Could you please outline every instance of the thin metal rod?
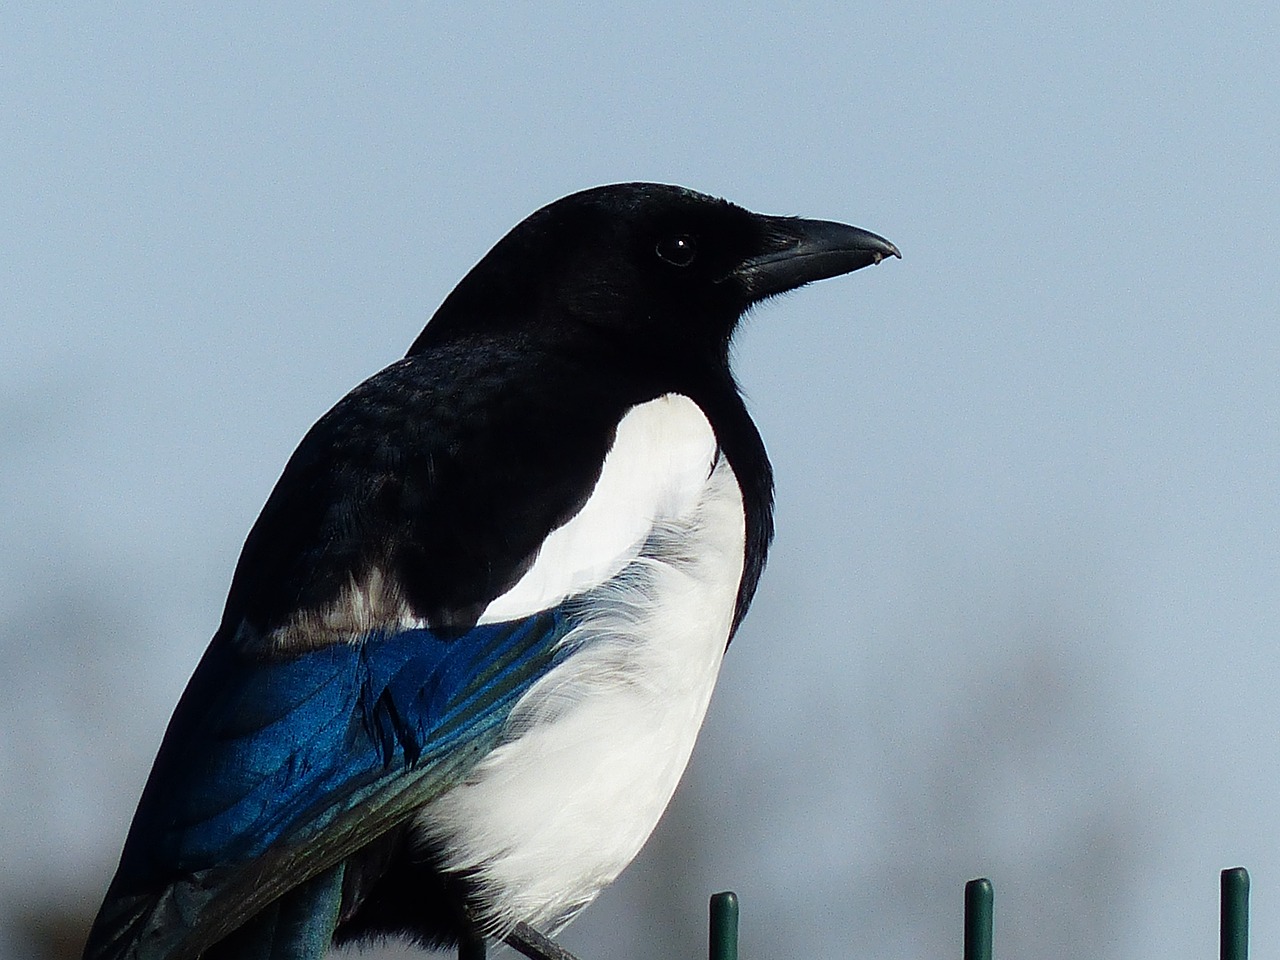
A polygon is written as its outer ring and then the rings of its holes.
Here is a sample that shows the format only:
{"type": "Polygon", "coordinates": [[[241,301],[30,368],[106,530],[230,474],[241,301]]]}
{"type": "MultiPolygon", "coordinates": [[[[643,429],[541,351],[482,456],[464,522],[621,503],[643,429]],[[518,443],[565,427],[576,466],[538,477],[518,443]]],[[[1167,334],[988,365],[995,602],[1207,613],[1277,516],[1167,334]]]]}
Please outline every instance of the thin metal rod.
{"type": "Polygon", "coordinates": [[[710,898],[709,951],[709,960],[738,960],[738,936],[739,902],[735,892],[728,891],[715,894],[710,898]]]}
{"type": "Polygon", "coordinates": [[[993,890],[991,882],[983,877],[969,881],[965,887],[964,932],[963,960],[992,960],[993,890]]]}
{"type": "Polygon", "coordinates": [[[542,934],[527,923],[522,921],[504,938],[505,943],[531,960],[578,960],[575,956],[552,939],[542,934]]]}
{"type": "Polygon", "coordinates": [[[1247,870],[1243,866],[1222,870],[1221,878],[1220,960],[1248,960],[1248,924],[1250,880],[1247,870]]]}

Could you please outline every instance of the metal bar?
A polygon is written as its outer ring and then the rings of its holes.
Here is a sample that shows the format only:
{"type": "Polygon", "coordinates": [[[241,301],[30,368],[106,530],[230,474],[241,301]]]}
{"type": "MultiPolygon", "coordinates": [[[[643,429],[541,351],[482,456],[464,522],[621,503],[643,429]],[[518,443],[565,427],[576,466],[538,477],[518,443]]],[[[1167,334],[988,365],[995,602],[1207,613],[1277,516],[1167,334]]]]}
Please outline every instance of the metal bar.
{"type": "Polygon", "coordinates": [[[1223,869],[1221,878],[1220,960],[1248,960],[1248,920],[1250,880],[1247,870],[1242,867],[1223,869]]]}
{"type": "Polygon", "coordinates": [[[526,922],[520,921],[505,938],[505,943],[524,956],[533,960],[578,960],[575,956],[554,940],[542,934],[526,922]]]}
{"type": "Polygon", "coordinates": [[[980,878],[969,881],[965,887],[964,932],[963,960],[992,960],[993,901],[994,897],[992,884],[988,879],[980,878]]]}
{"type": "Polygon", "coordinates": [[[709,960],[738,960],[738,935],[739,903],[736,894],[730,891],[714,894],[710,899],[709,960]]]}

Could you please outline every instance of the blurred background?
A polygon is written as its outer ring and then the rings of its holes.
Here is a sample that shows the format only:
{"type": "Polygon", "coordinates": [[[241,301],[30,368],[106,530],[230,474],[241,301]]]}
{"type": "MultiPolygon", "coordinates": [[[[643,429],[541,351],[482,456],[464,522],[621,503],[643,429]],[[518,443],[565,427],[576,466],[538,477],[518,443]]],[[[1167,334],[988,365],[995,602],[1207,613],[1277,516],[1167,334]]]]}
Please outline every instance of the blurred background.
{"type": "Polygon", "coordinates": [[[691,772],[642,858],[563,937],[587,959],[704,956],[706,896],[729,887],[741,895],[743,957],[957,957],[964,880],[989,875],[997,888],[996,952],[1003,957],[1193,958],[1215,955],[1219,868],[1251,867],[1255,951],[1280,946],[1280,643],[1280,364],[1279,285],[1280,7],[1261,3],[797,3],[649,4],[624,11],[577,3],[432,5],[220,4],[206,12],[158,4],[10,4],[0,8],[0,883],[0,958],[73,958],[103,892],[167,716],[214,628],[240,543],[298,438],[347,389],[401,355],[456,280],[508,229],[536,207],[584,186],[633,178],[681,183],[764,212],[846,220],[890,237],[906,258],[773,301],[755,312],[737,341],[737,370],[778,472],[778,539],[754,610],[732,647],[691,772]]]}

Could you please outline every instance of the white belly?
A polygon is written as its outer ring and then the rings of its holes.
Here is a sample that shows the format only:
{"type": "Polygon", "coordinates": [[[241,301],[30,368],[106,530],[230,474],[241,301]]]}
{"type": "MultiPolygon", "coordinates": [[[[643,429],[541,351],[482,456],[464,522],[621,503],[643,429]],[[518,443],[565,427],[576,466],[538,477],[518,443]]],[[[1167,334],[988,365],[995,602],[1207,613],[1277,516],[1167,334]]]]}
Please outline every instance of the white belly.
{"type": "Polygon", "coordinates": [[[743,565],[745,524],[740,489],[730,466],[713,448],[711,470],[704,464],[700,491],[680,507],[678,515],[662,517],[622,569],[575,601],[582,622],[563,642],[573,652],[518,701],[507,726],[508,739],[478,764],[467,780],[419,812],[416,825],[421,840],[444,852],[446,869],[469,872],[478,882],[488,934],[500,934],[521,919],[550,934],[569,921],[632,861],[661,817],[687,764],[711,696],[731,626],[743,565]]]}

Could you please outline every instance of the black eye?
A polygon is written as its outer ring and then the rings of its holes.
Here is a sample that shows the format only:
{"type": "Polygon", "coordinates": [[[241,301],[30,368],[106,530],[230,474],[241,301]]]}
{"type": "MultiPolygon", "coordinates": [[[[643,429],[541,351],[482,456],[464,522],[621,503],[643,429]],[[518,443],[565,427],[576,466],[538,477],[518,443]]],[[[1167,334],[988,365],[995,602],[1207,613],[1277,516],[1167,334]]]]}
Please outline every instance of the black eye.
{"type": "Polygon", "coordinates": [[[694,259],[696,255],[696,245],[694,237],[687,235],[677,235],[661,239],[656,246],[655,252],[662,260],[679,267],[688,266],[694,259]]]}

